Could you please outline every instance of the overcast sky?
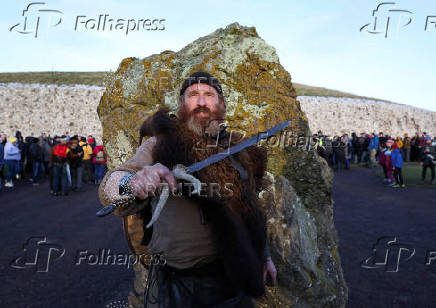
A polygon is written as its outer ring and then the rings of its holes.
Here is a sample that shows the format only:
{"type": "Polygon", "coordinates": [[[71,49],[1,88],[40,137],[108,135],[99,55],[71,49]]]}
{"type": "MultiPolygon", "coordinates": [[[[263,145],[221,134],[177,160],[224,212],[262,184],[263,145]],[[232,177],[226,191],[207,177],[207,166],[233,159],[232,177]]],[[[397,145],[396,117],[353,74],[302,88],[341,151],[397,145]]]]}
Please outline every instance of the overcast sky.
{"type": "Polygon", "coordinates": [[[37,71],[102,71],[115,70],[122,59],[128,57],[143,57],[166,50],[177,51],[194,40],[236,21],[245,26],[255,26],[260,36],[269,44],[275,47],[281,63],[290,72],[294,82],[330,88],[365,96],[369,96],[436,111],[436,83],[435,79],[436,57],[436,0],[398,1],[381,6],[376,13],[377,23],[375,29],[373,12],[381,2],[369,0],[298,1],[294,0],[269,1],[241,0],[204,0],[197,3],[184,1],[115,0],[95,1],[75,0],[41,1],[31,6],[25,14],[27,21],[22,15],[25,8],[32,2],[21,0],[3,0],[0,12],[0,34],[1,38],[0,59],[0,72],[37,71]],[[141,19],[166,19],[156,26],[165,30],[133,30],[126,35],[126,29],[114,30],[92,30],[92,20],[85,26],[86,21],[98,18],[100,14],[108,14],[107,19],[134,19],[136,24],[141,19]]]}

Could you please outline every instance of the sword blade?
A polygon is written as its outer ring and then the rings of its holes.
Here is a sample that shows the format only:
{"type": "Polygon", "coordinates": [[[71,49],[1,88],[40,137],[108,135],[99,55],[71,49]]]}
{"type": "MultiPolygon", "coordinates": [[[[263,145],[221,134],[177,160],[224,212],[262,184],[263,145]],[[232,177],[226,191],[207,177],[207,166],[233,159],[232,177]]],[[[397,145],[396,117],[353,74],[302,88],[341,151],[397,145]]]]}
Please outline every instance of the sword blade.
{"type": "Polygon", "coordinates": [[[290,124],[290,121],[288,120],[273,127],[264,132],[260,132],[255,136],[225,150],[219,153],[213,155],[199,162],[197,162],[187,167],[187,171],[192,174],[194,172],[198,171],[227,157],[231,155],[241,151],[246,148],[254,144],[258,143],[260,139],[265,139],[274,135],[278,132],[282,130],[290,124]]]}

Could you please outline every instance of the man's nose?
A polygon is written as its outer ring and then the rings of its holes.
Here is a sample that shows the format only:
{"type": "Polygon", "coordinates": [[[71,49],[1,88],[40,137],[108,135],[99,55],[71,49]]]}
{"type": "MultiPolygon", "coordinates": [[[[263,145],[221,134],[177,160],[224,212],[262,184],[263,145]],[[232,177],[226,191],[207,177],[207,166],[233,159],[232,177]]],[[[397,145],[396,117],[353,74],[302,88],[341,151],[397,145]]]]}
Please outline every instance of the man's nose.
{"type": "Polygon", "coordinates": [[[204,95],[200,94],[198,97],[197,105],[199,106],[203,106],[202,107],[206,106],[206,100],[204,95]]]}

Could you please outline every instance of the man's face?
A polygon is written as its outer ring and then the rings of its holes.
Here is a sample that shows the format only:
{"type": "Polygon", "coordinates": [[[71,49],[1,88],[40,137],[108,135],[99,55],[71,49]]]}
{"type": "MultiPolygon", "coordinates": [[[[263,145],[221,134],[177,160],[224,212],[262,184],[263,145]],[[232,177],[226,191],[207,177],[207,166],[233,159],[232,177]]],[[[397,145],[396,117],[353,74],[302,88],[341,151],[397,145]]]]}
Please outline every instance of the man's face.
{"type": "Polygon", "coordinates": [[[212,129],[211,133],[213,134],[219,132],[219,124],[223,122],[224,120],[226,110],[225,106],[225,102],[219,99],[218,93],[215,88],[207,84],[196,83],[187,88],[184,93],[184,103],[179,104],[179,116],[180,120],[187,123],[189,128],[198,135],[203,135],[206,128],[208,129],[212,129]]]}

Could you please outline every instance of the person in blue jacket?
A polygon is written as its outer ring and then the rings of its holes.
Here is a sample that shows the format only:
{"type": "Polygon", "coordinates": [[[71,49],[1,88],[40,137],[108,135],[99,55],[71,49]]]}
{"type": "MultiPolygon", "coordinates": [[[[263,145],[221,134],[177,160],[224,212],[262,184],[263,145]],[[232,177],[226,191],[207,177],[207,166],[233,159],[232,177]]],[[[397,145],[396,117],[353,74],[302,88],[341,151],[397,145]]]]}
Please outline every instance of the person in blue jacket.
{"type": "Polygon", "coordinates": [[[391,187],[405,187],[402,174],[403,162],[403,156],[401,151],[396,143],[394,143],[392,147],[391,162],[392,165],[394,170],[394,176],[396,183],[391,187]]]}
{"type": "Polygon", "coordinates": [[[6,137],[7,138],[5,134],[1,134],[0,137],[0,190],[2,187],[3,173],[4,163],[5,165],[4,158],[4,149],[6,141],[6,137]]]}
{"type": "Polygon", "coordinates": [[[370,142],[368,148],[370,155],[370,159],[369,166],[370,168],[374,168],[376,165],[376,154],[379,147],[379,136],[378,136],[373,133],[369,136],[370,140],[370,142]]]}

